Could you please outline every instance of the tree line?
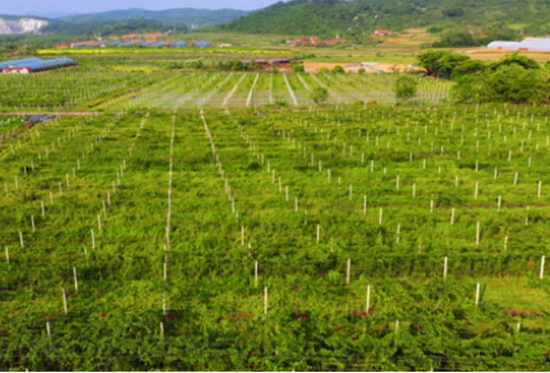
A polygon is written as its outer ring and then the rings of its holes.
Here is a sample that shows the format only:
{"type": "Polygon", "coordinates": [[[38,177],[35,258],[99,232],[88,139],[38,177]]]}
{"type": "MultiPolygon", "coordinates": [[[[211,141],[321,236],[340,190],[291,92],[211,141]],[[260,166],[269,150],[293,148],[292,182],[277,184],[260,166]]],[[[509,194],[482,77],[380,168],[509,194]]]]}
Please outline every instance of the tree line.
{"type": "Polygon", "coordinates": [[[427,76],[452,80],[456,82],[452,90],[452,99],[458,103],[493,103],[540,104],[550,102],[550,64],[541,65],[536,61],[518,53],[509,54],[495,62],[489,62],[473,59],[466,55],[454,53],[442,50],[429,50],[418,56],[418,62],[425,70],[427,76]]]}

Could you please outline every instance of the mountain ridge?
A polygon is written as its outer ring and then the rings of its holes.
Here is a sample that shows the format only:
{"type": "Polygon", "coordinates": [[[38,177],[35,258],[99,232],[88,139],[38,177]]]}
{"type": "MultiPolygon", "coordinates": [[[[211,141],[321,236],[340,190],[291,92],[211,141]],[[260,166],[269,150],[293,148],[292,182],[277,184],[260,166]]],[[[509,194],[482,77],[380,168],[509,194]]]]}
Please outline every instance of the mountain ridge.
{"type": "Polygon", "coordinates": [[[550,22],[550,2],[546,0],[530,0],[527,7],[524,1],[514,0],[488,0],[481,2],[470,0],[376,0],[291,0],[287,2],[280,1],[272,5],[222,25],[209,27],[210,30],[248,33],[255,34],[308,35],[329,36],[333,37],[337,35],[349,37],[363,35],[367,37],[376,29],[387,29],[398,31],[408,28],[426,28],[443,29],[468,25],[485,26],[491,24],[502,24],[511,25],[526,24],[526,32],[535,33],[543,31],[550,22]]]}
{"type": "MultiPolygon", "coordinates": [[[[226,23],[249,13],[245,11],[232,9],[221,9],[215,10],[188,8],[178,8],[159,11],[153,11],[137,8],[132,8],[98,13],[67,15],[60,18],[49,18],[42,15],[37,16],[25,15],[0,15],[0,35],[13,35],[29,33],[38,34],[73,34],[77,35],[98,33],[100,29],[116,28],[132,22],[137,28],[141,23],[144,31],[164,31],[171,28],[181,29],[189,29],[226,23]]],[[[59,13],[53,11],[54,15],[59,13]]]]}
{"type": "Polygon", "coordinates": [[[190,8],[175,8],[158,11],[154,11],[138,8],[129,8],[131,9],[115,10],[97,13],[72,15],[60,18],[58,19],[63,22],[74,23],[121,21],[133,19],[146,19],[155,20],[171,24],[185,24],[189,27],[193,25],[200,27],[228,22],[249,13],[246,11],[226,8],[214,10],[190,8]]]}

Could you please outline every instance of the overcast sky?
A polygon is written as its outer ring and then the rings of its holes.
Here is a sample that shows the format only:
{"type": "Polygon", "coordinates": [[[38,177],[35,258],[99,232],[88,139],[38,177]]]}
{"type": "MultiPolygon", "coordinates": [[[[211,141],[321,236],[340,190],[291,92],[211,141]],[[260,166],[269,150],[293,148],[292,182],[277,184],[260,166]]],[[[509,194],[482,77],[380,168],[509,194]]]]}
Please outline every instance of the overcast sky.
{"type": "Polygon", "coordinates": [[[96,0],[91,1],[77,0],[0,0],[1,5],[0,10],[0,14],[15,14],[19,15],[37,13],[59,12],[74,13],[93,13],[102,11],[135,8],[140,8],[154,10],[161,10],[175,8],[182,8],[217,9],[226,8],[248,10],[260,9],[278,1],[276,0],[174,0],[96,0]]]}

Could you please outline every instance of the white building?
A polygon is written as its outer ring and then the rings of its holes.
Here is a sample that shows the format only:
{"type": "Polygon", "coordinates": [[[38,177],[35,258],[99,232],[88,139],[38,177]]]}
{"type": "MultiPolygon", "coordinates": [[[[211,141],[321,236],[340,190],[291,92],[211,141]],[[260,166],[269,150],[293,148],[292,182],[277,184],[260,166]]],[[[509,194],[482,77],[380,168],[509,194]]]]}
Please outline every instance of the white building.
{"type": "Polygon", "coordinates": [[[487,47],[488,49],[499,50],[520,51],[539,52],[550,52],[550,38],[527,38],[520,42],[500,41],[495,41],[490,43],[487,47]]]}

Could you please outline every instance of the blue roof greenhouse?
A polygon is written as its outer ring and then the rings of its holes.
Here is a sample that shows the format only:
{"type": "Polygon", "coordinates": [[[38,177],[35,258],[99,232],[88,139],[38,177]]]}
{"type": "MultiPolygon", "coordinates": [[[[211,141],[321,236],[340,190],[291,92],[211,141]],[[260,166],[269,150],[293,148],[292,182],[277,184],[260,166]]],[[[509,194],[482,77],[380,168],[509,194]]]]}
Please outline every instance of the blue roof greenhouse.
{"type": "Polygon", "coordinates": [[[48,60],[44,60],[37,58],[29,58],[25,59],[0,62],[0,71],[5,74],[10,73],[14,73],[27,74],[72,66],[76,66],[78,64],[73,60],[65,57],[48,60]]]}

